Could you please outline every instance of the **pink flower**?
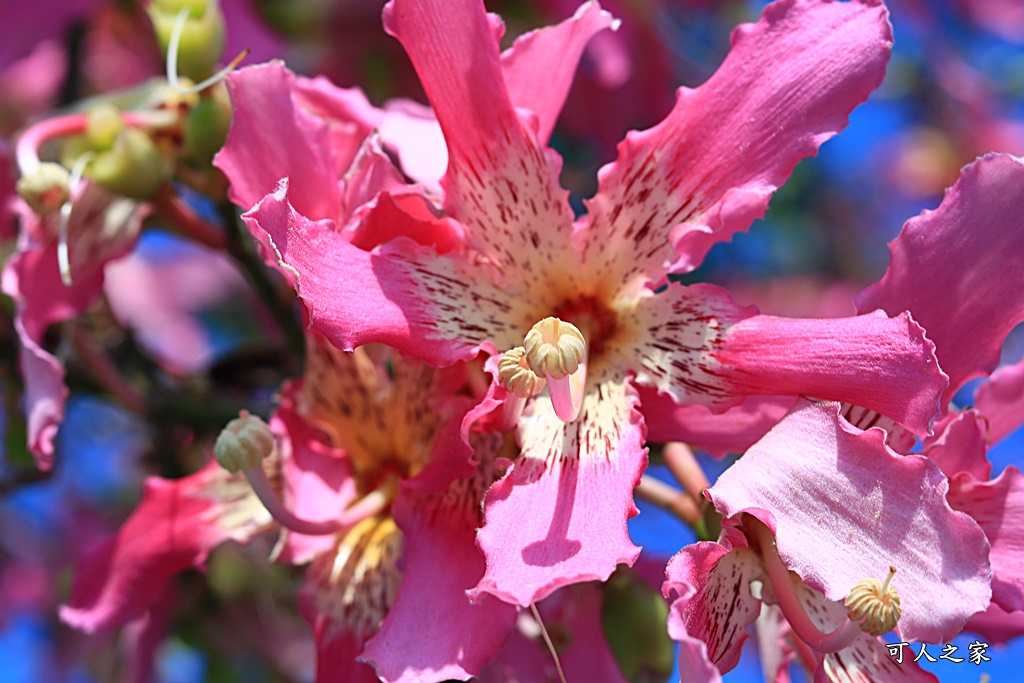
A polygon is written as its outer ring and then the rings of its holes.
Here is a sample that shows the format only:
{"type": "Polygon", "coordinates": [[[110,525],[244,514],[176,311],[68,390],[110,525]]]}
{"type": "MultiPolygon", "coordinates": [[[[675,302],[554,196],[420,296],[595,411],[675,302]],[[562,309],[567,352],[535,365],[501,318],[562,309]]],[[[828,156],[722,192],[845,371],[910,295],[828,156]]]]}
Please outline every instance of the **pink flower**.
{"type": "MultiPolygon", "coordinates": [[[[759,618],[761,602],[778,605],[796,636],[788,644],[826,680],[887,680],[897,672],[879,636],[895,627],[903,640],[946,642],[959,632],[971,615],[987,606],[990,593],[989,545],[979,525],[967,515],[953,510],[945,498],[949,483],[932,460],[918,455],[902,456],[887,448],[882,430],[861,431],[840,418],[837,404],[813,404],[801,399],[793,411],[725,473],[707,493],[725,519],[721,541],[688,546],[669,562],[664,593],[677,595],[670,618],[670,634],[681,643],[680,669],[703,672],[701,680],[715,680],[736,665],[747,626],[759,618]],[[897,569],[890,582],[903,606],[892,622],[864,629],[841,602],[865,579],[884,580],[891,566],[897,569]]],[[[898,671],[912,679],[926,675],[903,664],[898,671]]]]}
{"type": "Polygon", "coordinates": [[[465,367],[441,371],[396,356],[381,347],[366,347],[353,355],[339,351],[316,334],[309,335],[306,378],[286,385],[271,423],[279,452],[261,464],[275,493],[302,527],[267,511],[242,474],[230,474],[213,463],[181,481],[149,479],[142,502],[117,535],[95,549],[80,563],[70,599],[60,612],[67,623],[90,632],[108,629],[145,614],[171,576],[188,567],[202,567],[210,550],[229,539],[244,543],[265,530],[280,529],[281,536],[274,554],[279,561],[309,565],[301,606],[316,639],[318,680],[376,681],[436,681],[472,676],[497,654],[512,630],[517,610],[491,596],[472,604],[464,594],[483,576],[484,562],[474,542],[483,493],[497,475],[495,458],[505,439],[478,426],[497,403],[490,399],[469,412],[473,401],[464,393],[465,367]],[[441,613],[452,619],[448,628],[424,630],[421,626],[441,613]],[[350,519],[352,511],[365,508],[366,514],[350,519]]]}
{"type": "Polygon", "coordinates": [[[310,187],[291,178],[244,216],[253,234],[279,261],[309,309],[312,325],[343,350],[378,341],[441,366],[487,351],[505,362],[500,374],[510,420],[517,417],[522,454],[486,497],[486,523],[477,538],[488,564],[474,597],[489,593],[526,606],[570,582],[606,578],[618,563],[633,563],[638,552],[626,533],[626,519],[636,513],[631,492],[646,464],[644,410],[635,385],[650,387],[675,404],[699,404],[719,412],[753,395],[814,395],[878,410],[917,433],[926,434],[943,381],[932,360],[930,345],[907,314],[871,315],[828,321],[780,319],[735,305],[724,290],[708,285],[665,284],[668,273],[694,269],[712,245],[748,228],[797,162],[843,126],[847,115],[882,80],[891,34],[880,3],[785,0],[767,8],[761,22],[736,29],[732,52],[716,75],[697,90],[682,89],[673,112],[654,129],[626,136],[617,161],[600,172],[600,189],[576,222],[557,180],[560,161],[545,145],[586,40],[614,23],[595,3],[584,4],[572,19],[516,45],[514,61],[497,53],[500,28],[477,1],[395,0],[384,9],[385,26],[409,52],[445,137],[449,157],[440,216],[457,223],[465,239],[446,255],[400,237],[370,251],[352,245],[332,217],[306,215],[299,203],[310,187]],[[527,360],[514,356],[526,340],[527,360]]]}

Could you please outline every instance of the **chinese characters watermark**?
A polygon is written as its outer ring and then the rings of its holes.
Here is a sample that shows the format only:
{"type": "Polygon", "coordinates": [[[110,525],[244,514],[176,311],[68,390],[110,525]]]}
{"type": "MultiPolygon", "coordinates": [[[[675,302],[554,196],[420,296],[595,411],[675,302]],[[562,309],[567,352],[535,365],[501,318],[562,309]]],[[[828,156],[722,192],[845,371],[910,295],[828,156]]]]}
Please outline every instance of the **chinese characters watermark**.
{"type": "MultiPolygon", "coordinates": [[[[959,647],[950,643],[942,645],[942,653],[937,657],[927,651],[927,643],[920,643],[920,650],[913,659],[913,663],[923,659],[930,662],[937,662],[940,658],[956,663],[963,663],[966,658],[953,656],[959,647]]],[[[985,654],[990,644],[977,640],[967,645],[968,653],[967,661],[977,666],[992,659],[985,654]]],[[[910,643],[904,642],[886,643],[889,656],[895,659],[897,664],[902,664],[904,660],[904,648],[910,648],[910,643]]]]}

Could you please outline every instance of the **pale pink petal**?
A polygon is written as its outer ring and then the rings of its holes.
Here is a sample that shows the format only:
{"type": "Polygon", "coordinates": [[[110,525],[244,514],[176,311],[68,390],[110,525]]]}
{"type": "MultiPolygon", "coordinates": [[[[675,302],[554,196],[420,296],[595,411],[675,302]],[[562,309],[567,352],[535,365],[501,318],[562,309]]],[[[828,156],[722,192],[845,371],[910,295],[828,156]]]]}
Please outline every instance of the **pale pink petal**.
{"type": "Polygon", "coordinates": [[[521,342],[523,331],[509,326],[510,313],[524,304],[506,291],[482,280],[480,272],[459,255],[439,256],[434,251],[400,238],[370,253],[351,245],[335,228],[333,221],[309,221],[289,204],[290,184],[284,183],[243,217],[250,231],[269,253],[274,255],[308,309],[311,326],[329,338],[337,347],[348,350],[370,342],[384,343],[436,365],[445,365],[473,356],[480,345],[492,340],[502,348],[521,342]]]}
{"type": "Polygon", "coordinates": [[[437,120],[430,108],[410,100],[397,99],[386,102],[384,106],[384,116],[379,126],[380,134],[388,149],[393,151],[399,160],[402,168],[408,177],[421,184],[433,194],[440,196],[440,183],[448,165],[448,153],[443,133],[437,120]]]}
{"type": "Polygon", "coordinates": [[[860,431],[839,418],[839,404],[800,402],[786,418],[719,478],[709,491],[717,509],[729,518],[748,511],[775,530],[780,556],[809,586],[822,592],[830,600],[842,600],[860,580],[885,577],[891,565],[898,569],[892,583],[902,599],[903,613],[897,628],[903,639],[942,642],[952,639],[972,613],[986,608],[990,597],[989,545],[981,528],[968,515],[952,510],[945,499],[949,483],[935,464],[923,456],[900,456],[885,447],[882,430],[860,431]]]}
{"type": "Polygon", "coordinates": [[[515,106],[527,109],[537,116],[538,123],[537,139],[546,145],[567,96],[585,47],[594,35],[606,29],[616,29],[617,21],[596,2],[584,2],[573,17],[557,25],[535,30],[518,37],[513,46],[501,54],[501,66],[509,98],[515,106]]]}
{"type": "MultiPolygon", "coordinates": [[[[478,673],[498,652],[513,630],[517,608],[487,594],[472,604],[465,593],[474,587],[484,573],[484,557],[476,547],[475,539],[483,493],[492,480],[494,455],[503,442],[499,435],[489,440],[491,453],[481,455],[490,465],[478,476],[454,481],[445,492],[429,494],[408,486],[394,503],[393,514],[405,537],[405,571],[397,597],[379,631],[367,644],[363,659],[373,663],[380,677],[389,683],[411,683],[424,680],[438,681],[450,679],[465,680],[478,673]],[[423,628],[439,615],[445,615],[445,628],[423,628]]],[[[461,461],[464,466],[471,451],[462,455],[461,461]]]]}
{"type": "Polygon", "coordinates": [[[992,601],[1007,610],[1024,610],[1024,512],[1024,475],[1012,465],[1005,470],[995,480],[977,480],[969,474],[961,474],[951,479],[949,492],[947,497],[951,506],[970,515],[983,529],[991,546],[990,560],[992,568],[992,601]]]}
{"type": "Polygon", "coordinates": [[[791,319],[755,315],[755,309],[738,307],[725,291],[711,285],[701,284],[687,287],[676,285],[659,294],[646,293],[624,324],[637,331],[627,337],[628,348],[616,348],[626,366],[637,370],[637,382],[670,394],[678,403],[698,403],[718,411],[736,404],[746,395],[802,395],[846,401],[882,412],[919,434],[927,434],[931,418],[938,412],[937,399],[946,382],[936,366],[932,349],[919,327],[906,314],[890,319],[883,313],[840,319],[791,319]]]}
{"type": "Polygon", "coordinates": [[[975,405],[988,422],[988,438],[991,443],[997,443],[1024,424],[1024,359],[1016,364],[1002,367],[996,370],[989,379],[980,386],[975,395],[975,405]]]}
{"type": "Polygon", "coordinates": [[[926,444],[921,453],[933,460],[948,478],[952,479],[960,473],[966,473],[981,481],[987,481],[991,473],[991,465],[986,458],[987,444],[984,421],[976,410],[969,410],[954,415],[944,426],[943,430],[926,444]]]}
{"type": "MultiPolygon", "coordinates": [[[[233,120],[226,143],[213,162],[230,179],[229,196],[236,205],[247,210],[276,189],[281,178],[290,177],[293,189],[291,200],[298,211],[312,220],[336,218],[341,204],[338,172],[332,155],[327,124],[298,107],[291,96],[296,77],[280,62],[276,61],[243,69],[229,75],[227,81],[233,108],[233,120]]],[[[356,146],[363,140],[359,137],[356,146]]]]}
{"type": "Polygon", "coordinates": [[[681,441],[696,449],[705,451],[718,458],[728,453],[742,453],[766,434],[788,411],[795,401],[795,397],[753,396],[747,397],[743,402],[718,414],[701,405],[679,405],[668,395],[647,387],[639,387],[639,394],[641,401],[640,409],[648,431],[648,441],[654,443],[681,441]]]}
{"type": "Polygon", "coordinates": [[[735,548],[710,542],[701,542],[683,548],[668,564],[663,592],[666,597],[674,597],[668,621],[670,637],[680,642],[680,672],[688,681],[691,674],[695,681],[711,683],[721,681],[720,674],[732,670],[739,660],[742,646],[747,637],[746,627],[758,618],[761,602],[750,593],[751,581],[763,581],[764,571],[755,553],[746,547],[735,548]]]}
{"type": "Polygon", "coordinates": [[[488,491],[485,504],[485,522],[477,541],[487,560],[486,574],[470,595],[477,599],[488,593],[524,607],[545,597],[560,586],[587,580],[605,580],[620,562],[631,566],[640,551],[629,539],[625,521],[638,513],[631,494],[647,462],[644,427],[636,408],[636,393],[623,378],[592,377],[578,420],[567,425],[557,418],[546,396],[535,398],[520,424],[519,437],[523,453],[513,462],[506,476],[488,491]]]}
{"type": "Polygon", "coordinates": [[[974,615],[965,626],[965,630],[982,635],[986,642],[996,646],[1004,645],[1010,641],[1024,634],[1024,612],[1017,611],[1007,612],[995,604],[991,604],[986,611],[974,615]]]}
{"type": "Polygon", "coordinates": [[[989,374],[997,367],[1004,336],[1024,318],[1024,260],[1020,236],[1023,224],[1020,208],[1024,203],[1024,161],[1008,155],[988,155],[965,168],[956,184],[948,190],[938,209],[926,212],[906,223],[900,235],[890,245],[891,257],[889,269],[881,281],[863,291],[855,301],[860,312],[882,308],[892,315],[908,309],[935,345],[940,367],[951,380],[941,399],[943,407],[967,379],[989,374]]]}
{"type": "Polygon", "coordinates": [[[61,619],[72,626],[90,633],[118,626],[143,614],[170,578],[187,568],[202,567],[209,552],[222,542],[232,539],[242,544],[271,526],[271,518],[241,475],[231,475],[212,462],[193,475],[176,481],[153,478],[147,480],[141,502],[116,535],[93,548],[78,564],[69,600],[60,610],[61,619]]]}
{"type": "MultiPolygon", "coordinates": [[[[554,593],[537,606],[548,632],[569,634],[568,643],[559,652],[559,658],[567,680],[595,683],[626,683],[627,679],[623,676],[606,640],[602,625],[602,595],[601,584],[591,582],[566,587],[554,593]]],[[[538,650],[541,657],[550,662],[552,657],[545,647],[538,641],[538,650]]],[[[541,680],[538,676],[529,680],[541,680]]]]}
{"type": "Polygon", "coordinates": [[[549,250],[567,250],[573,217],[565,192],[558,187],[559,160],[543,146],[519,119],[505,87],[493,27],[480,3],[473,0],[393,0],[384,9],[385,28],[402,42],[418,73],[448,144],[449,166],[444,181],[446,210],[466,228],[468,237],[500,273],[519,277],[524,269],[553,270],[549,250]]]}
{"type": "Polygon", "coordinates": [[[816,153],[818,146],[846,125],[849,113],[881,82],[890,51],[891,35],[884,6],[879,1],[831,2],[819,0],[781,0],[767,7],[759,23],[739,26],[732,35],[732,51],[712,78],[696,90],[681,88],[675,108],[663,122],[648,131],[629,134],[619,148],[619,159],[599,173],[600,191],[588,204],[590,220],[583,251],[585,258],[604,260],[615,281],[661,280],[666,269],[693,270],[714,243],[726,240],[763,214],[772,192],[785,182],[798,160],[816,153]]]}

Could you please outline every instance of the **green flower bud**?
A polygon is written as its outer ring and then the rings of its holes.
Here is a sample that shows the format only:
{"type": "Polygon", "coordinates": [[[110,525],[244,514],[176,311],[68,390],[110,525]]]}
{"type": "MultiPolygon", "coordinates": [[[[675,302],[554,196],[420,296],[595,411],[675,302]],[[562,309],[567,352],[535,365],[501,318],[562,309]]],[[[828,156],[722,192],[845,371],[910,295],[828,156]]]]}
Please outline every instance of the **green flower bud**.
{"type": "Polygon", "coordinates": [[[126,128],[120,132],[109,150],[98,153],[87,169],[85,175],[112,192],[131,199],[145,200],[152,198],[165,180],[167,175],[165,162],[152,139],[144,131],[133,128],[126,128]]]}
{"type": "Polygon", "coordinates": [[[624,677],[633,682],[664,682],[670,677],[674,666],[674,644],[667,632],[666,625],[668,610],[667,604],[658,591],[640,578],[635,571],[621,566],[603,586],[602,614],[602,626],[606,639],[624,677]]]}
{"type": "Polygon", "coordinates": [[[226,140],[231,121],[231,110],[230,103],[223,88],[215,88],[211,97],[204,98],[195,106],[191,108],[184,123],[183,136],[185,152],[191,160],[204,167],[210,164],[214,156],[221,148],[226,140]]]}
{"type": "Polygon", "coordinates": [[[154,0],[148,10],[162,52],[166,56],[177,17],[182,9],[188,9],[188,16],[181,34],[177,57],[177,72],[197,82],[213,73],[222,56],[225,38],[225,23],[223,15],[216,0],[154,0]]]}
{"type": "Polygon", "coordinates": [[[277,445],[268,425],[262,419],[243,410],[236,419],[229,422],[219,435],[214,447],[214,456],[218,463],[229,472],[234,473],[255,467],[274,452],[277,445]]]}
{"type": "Polygon", "coordinates": [[[89,109],[86,115],[86,138],[91,149],[98,151],[109,150],[113,145],[118,135],[125,127],[121,119],[119,110],[111,103],[101,103],[89,109]]]}

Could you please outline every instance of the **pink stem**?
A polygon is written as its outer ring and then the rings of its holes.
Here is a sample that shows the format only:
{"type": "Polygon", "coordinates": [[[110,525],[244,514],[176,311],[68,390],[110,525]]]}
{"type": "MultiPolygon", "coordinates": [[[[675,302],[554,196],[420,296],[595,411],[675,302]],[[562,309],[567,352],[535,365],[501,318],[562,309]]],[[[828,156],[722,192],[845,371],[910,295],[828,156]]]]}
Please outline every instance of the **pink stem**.
{"type": "Polygon", "coordinates": [[[507,431],[516,427],[524,409],[527,399],[520,397],[514,393],[509,393],[502,407],[502,411],[498,428],[501,431],[507,431]]]}
{"type": "MultiPolygon", "coordinates": [[[[81,134],[86,131],[87,114],[77,113],[49,118],[35,124],[26,130],[19,139],[16,146],[16,159],[21,175],[27,175],[36,169],[40,163],[38,153],[41,146],[50,139],[81,134]]],[[[123,123],[130,127],[143,127],[153,123],[152,117],[143,112],[129,112],[122,112],[120,116],[123,123]]]]}
{"type": "Polygon", "coordinates": [[[697,461],[692,451],[687,445],[677,442],[667,443],[663,450],[663,455],[665,463],[674,477],[693,498],[698,501],[704,500],[703,493],[710,485],[700,465],[697,461]]]}
{"type": "Polygon", "coordinates": [[[154,199],[154,204],[161,214],[171,220],[177,233],[207,247],[218,250],[226,248],[227,242],[225,233],[203,220],[173,193],[170,185],[165,185],[159,190],[154,199]]]}
{"type": "Polygon", "coordinates": [[[648,475],[643,475],[640,482],[634,490],[636,496],[671,512],[680,518],[683,522],[692,527],[701,520],[701,512],[694,500],[683,492],[659,480],[648,475]]]}
{"type": "Polygon", "coordinates": [[[761,547],[761,551],[772,586],[780,608],[788,621],[795,635],[815,650],[824,653],[834,653],[846,648],[863,632],[858,624],[847,619],[844,624],[827,634],[820,631],[809,618],[804,610],[796,593],[789,571],[784,565],[778,553],[775,539],[768,527],[758,520],[751,518],[749,524],[761,547]]]}
{"type": "Polygon", "coordinates": [[[381,491],[374,491],[364,497],[354,505],[344,510],[340,517],[331,520],[313,521],[300,518],[286,508],[274,491],[261,464],[243,471],[247,480],[264,506],[275,520],[285,528],[300,534],[314,536],[330,535],[351,527],[363,520],[383,510],[389,500],[387,494],[381,491]]]}

